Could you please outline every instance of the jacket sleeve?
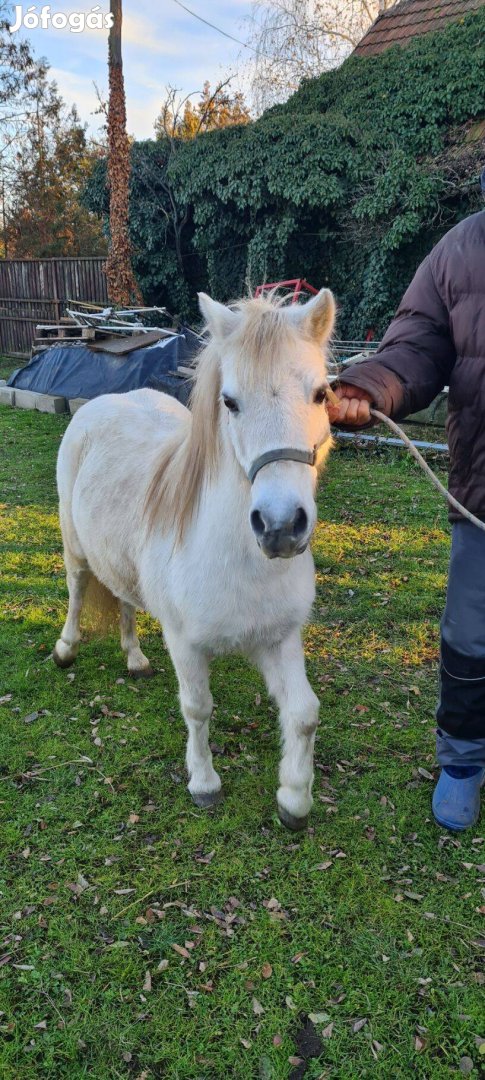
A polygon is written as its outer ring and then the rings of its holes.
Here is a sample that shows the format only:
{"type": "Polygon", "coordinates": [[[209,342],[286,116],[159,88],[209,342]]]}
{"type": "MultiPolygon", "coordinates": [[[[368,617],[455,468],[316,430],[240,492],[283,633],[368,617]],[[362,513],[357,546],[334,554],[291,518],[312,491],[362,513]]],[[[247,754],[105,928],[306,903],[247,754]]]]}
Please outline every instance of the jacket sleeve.
{"type": "Polygon", "coordinates": [[[390,325],[374,357],[342,372],[341,381],[364,389],[371,395],[376,408],[394,419],[399,419],[428,406],[444,386],[448,384],[456,356],[449,325],[448,311],[437,289],[433,275],[432,252],[419,267],[409,287],[403,297],[396,316],[390,325]]]}

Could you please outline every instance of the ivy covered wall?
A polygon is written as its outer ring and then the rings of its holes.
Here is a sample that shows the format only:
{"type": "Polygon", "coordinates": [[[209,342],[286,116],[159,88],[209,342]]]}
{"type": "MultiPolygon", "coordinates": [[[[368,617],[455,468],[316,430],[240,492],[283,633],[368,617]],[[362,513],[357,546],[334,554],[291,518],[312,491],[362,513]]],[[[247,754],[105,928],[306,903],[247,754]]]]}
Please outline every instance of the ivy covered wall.
{"type": "MultiPolygon", "coordinates": [[[[444,232],[466,215],[482,208],[478,178],[485,160],[485,7],[437,33],[414,39],[406,48],[395,47],[370,58],[350,57],[340,68],[305,82],[286,104],[271,109],[254,123],[202,135],[191,141],[154,140],[134,144],[131,204],[131,226],[135,267],[146,301],[162,303],[186,318],[196,318],[196,291],[203,288],[221,300],[234,299],[261,282],[303,275],[316,286],[329,285],[336,293],[340,304],[339,335],[361,338],[370,327],[382,334],[419,262],[444,232]]],[[[106,171],[102,161],[96,168],[84,197],[90,208],[107,215],[106,171]]]]}

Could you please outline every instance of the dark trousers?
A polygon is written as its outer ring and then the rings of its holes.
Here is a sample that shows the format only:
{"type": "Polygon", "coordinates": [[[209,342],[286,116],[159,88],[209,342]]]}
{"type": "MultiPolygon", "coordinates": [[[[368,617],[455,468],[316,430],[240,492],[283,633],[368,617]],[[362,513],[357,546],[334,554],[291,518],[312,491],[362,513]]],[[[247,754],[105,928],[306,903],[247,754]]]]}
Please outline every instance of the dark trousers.
{"type": "Polygon", "coordinates": [[[485,765],[485,533],[466,521],[454,524],[446,604],[441,627],[440,699],[437,711],[437,755],[441,765],[485,765]]]}

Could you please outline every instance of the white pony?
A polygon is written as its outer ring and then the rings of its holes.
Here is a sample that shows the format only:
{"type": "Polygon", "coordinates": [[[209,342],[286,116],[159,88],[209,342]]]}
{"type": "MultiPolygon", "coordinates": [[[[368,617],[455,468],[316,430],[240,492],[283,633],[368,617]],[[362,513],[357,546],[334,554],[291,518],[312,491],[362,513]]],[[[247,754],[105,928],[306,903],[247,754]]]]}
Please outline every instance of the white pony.
{"type": "Polygon", "coordinates": [[[221,780],[214,768],[209,743],[209,724],[213,703],[209,687],[209,660],[214,654],[238,651],[257,664],[279,709],[283,743],[277,798],[279,817],[290,829],[304,828],[312,804],[313,750],[319,703],[307,680],[300,632],[314,602],[314,564],[308,545],[316,521],[315,490],[318,469],[331,447],[324,348],[334,327],[335,305],[331,292],[325,289],[303,306],[285,306],[273,298],[244,300],[228,308],[201,293],[199,300],[210,338],[198,361],[190,411],[166,394],[147,389],[99,397],[81,408],[68,427],[60,448],[57,473],[69,601],[68,615],[53,656],[60,667],[71,665],[79,650],[81,605],[89,580],[94,576],[120,604],[121,642],[131,676],[153,674],[136,636],[135,609],[142,608],[160,620],[178,679],[181,709],[188,729],[187,762],[190,793],[198,806],[212,806],[221,797],[221,780]]]}

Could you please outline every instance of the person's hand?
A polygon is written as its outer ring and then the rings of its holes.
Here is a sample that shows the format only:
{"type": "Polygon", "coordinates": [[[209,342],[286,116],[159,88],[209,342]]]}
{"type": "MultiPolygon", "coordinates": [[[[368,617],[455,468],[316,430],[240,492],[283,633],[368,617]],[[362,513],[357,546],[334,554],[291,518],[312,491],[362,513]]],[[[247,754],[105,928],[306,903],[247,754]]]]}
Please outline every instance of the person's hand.
{"type": "Polygon", "coordinates": [[[365,426],[371,422],[370,408],[372,404],[372,397],[367,391],[341,381],[337,386],[333,387],[335,395],[339,400],[339,405],[328,405],[327,409],[330,422],[357,427],[365,426]]]}

